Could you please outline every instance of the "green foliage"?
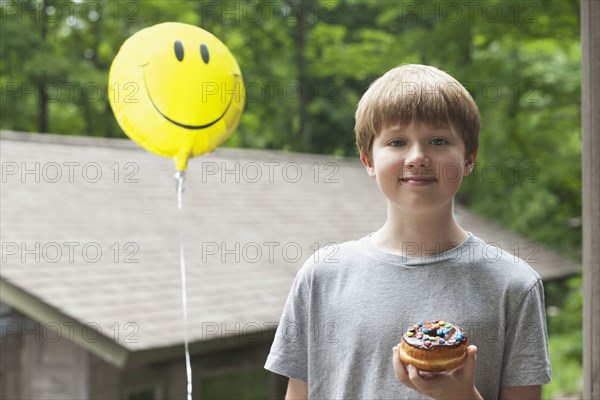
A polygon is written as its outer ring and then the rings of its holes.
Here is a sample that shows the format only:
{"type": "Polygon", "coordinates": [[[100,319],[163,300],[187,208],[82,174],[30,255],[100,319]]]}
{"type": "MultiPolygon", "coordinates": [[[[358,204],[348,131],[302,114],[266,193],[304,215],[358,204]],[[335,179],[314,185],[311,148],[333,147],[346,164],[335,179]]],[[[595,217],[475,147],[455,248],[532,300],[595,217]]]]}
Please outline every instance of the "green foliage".
{"type": "Polygon", "coordinates": [[[553,369],[553,375],[552,382],[548,385],[543,386],[542,398],[547,399],[562,399],[571,396],[583,393],[583,380],[582,382],[583,371],[582,364],[577,361],[575,355],[576,351],[582,351],[581,346],[573,346],[573,343],[581,343],[581,331],[576,331],[570,335],[561,335],[549,337],[550,358],[553,369]]]}
{"type": "Polygon", "coordinates": [[[253,400],[259,400],[268,398],[268,372],[265,370],[247,370],[210,377],[202,378],[201,389],[201,399],[212,399],[216,400],[220,399],[253,400]]]}
{"type": "Polygon", "coordinates": [[[546,304],[548,311],[547,319],[549,335],[549,348],[551,361],[553,368],[553,378],[552,383],[543,387],[543,398],[558,398],[582,392],[582,357],[583,351],[582,318],[583,295],[582,286],[582,274],[563,281],[549,282],[545,284],[545,290],[546,304]]]}

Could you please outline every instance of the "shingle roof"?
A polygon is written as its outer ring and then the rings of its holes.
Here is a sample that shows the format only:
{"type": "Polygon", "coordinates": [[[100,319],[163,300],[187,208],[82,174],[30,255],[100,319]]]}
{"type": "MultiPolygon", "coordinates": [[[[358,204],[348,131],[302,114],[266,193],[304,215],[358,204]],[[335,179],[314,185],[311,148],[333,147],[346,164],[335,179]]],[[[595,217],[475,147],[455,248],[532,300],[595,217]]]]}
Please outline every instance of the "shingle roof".
{"type": "MultiPolygon", "coordinates": [[[[172,160],[147,153],[128,140],[88,138],[1,132],[2,185],[1,196],[2,267],[0,299],[42,321],[60,318],[83,322],[100,329],[109,342],[115,340],[125,353],[168,347],[182,343],[178,218],[172,160]],[[17,298],[24,304],[14,304],[17,298]]],[[[187,266],[189,327],[191,342],[211,339],[216,331],[249,331],[271,327],[277,322],[296,271],[313,251],[329,242],[339,243],[361,237],[381,226],[385,219],[385,202],[375,183],[365,175],[359,160],[278,152],[219,148],[212,154],[189,161],[181,219],[187,266]]],[[[456,212],[464,227],[486,240],[504,245],[507,250],[527,241],[457,206],[456,212]]],[[[573,273],[577,264],[541,246],[536,255],[540,263],[530,263],[545,279],[573,273]]]]}

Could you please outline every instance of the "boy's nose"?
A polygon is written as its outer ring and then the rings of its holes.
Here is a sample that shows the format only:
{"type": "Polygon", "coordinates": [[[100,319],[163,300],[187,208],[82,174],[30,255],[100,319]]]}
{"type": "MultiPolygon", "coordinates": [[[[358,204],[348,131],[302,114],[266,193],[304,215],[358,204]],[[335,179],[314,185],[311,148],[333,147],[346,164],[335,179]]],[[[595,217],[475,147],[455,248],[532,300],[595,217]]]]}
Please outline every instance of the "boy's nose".
{"type": "Polygon", "coordinates": [[[406,159],[405,164],[407,169],[413,169],[421,167],[428,167],[431,162],[429,158],[419,149],[415,149],[406,159]]]}

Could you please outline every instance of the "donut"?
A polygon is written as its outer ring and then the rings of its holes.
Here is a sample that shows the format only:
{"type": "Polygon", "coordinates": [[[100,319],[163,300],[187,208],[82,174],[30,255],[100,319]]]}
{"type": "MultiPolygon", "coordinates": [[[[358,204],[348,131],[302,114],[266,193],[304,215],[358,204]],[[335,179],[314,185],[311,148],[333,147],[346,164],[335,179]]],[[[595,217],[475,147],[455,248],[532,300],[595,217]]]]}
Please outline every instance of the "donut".
{"type": "Polygon", "coordinates": [[[462,364],[466,358],[466,350],[468,346],[468,339],[466,334],[462,331],[461,327],[452,323],[438,320],[430,322],[419,322],[410,326],[403,336],[399,348],[400,348],[399,355],[401,360],[405,365],[412,364],[419,370],[431,372],[437,372],[451,370],[462,364]]]}

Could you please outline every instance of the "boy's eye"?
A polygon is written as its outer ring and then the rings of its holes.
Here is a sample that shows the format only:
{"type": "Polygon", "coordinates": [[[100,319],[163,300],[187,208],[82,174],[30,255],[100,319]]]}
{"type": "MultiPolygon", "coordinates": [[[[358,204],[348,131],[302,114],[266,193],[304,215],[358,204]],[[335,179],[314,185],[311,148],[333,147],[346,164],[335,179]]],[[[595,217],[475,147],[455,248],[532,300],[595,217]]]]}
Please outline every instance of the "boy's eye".
{"type": "Polygon", "coordinates": [[[401,146],[405,144],[403,140],[393,140],[389,142],[389,145],[393,147],[397,147],[401,146]]]}
{"type": "Polygon", "coordinates": [[[432,140],[432,143],[435,145],[442,145],[447,143],[449,142],[445,139],[441,138],[436,138],[432,140]]]}

